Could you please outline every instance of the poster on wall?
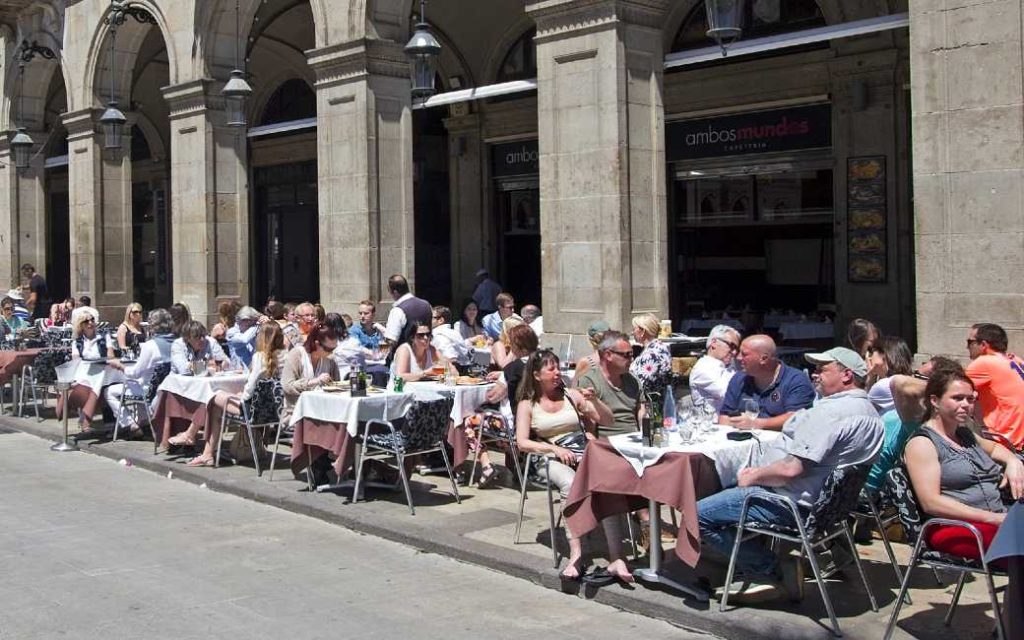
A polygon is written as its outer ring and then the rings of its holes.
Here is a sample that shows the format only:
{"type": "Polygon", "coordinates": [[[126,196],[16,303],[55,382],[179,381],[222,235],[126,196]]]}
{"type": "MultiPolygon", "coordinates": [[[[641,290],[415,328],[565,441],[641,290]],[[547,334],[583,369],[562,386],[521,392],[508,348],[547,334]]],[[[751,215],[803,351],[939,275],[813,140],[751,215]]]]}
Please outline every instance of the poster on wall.
{"type": "Polygon", "coordinates": [[[887,218],[886,169],[884,156],[866,156],[848,159],[847,185],[848,281],[852,283],[885,283],[887,274],[887,235],[886,222],[887,218]]]}

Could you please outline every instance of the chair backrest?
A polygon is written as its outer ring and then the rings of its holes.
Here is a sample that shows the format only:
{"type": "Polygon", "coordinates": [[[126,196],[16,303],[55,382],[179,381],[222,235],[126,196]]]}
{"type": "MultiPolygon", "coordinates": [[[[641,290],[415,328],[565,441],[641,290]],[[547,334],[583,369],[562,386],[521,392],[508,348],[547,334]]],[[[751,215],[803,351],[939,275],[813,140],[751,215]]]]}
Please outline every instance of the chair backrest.
{"type": "Polygon", "coordinates": [[[887,474],[887,482],[884,492],[896,508],[908,542],[913,545],[919,537],[925,520],[904,467],[896,464],[887,474]]]}
{"type": "Polygon", "coordinates": [[[168,361],[162,362],[155,365],[147,383],[145,397],[147,402],[151,402],[155,397],[158,389],[164,380],[171,372],[171,363],[168,361]]]}
{"type": "Polygon", "coordinates": [[[63,349],[52,349],[43,351],[36,355],[32,363],[33,382],[36,384],[52,384],[56,383],[57,379],[56,367],[71,360],[71,351],[63,349]]]}
{"type": "Polygon", "coordinates": [[[869,473],[870,465],[860,465],[836,468],[826,480],[822,490],[812,508],[805,523],[805,530],[811,537],[828,532],[837,523],[846,517],[856,506],[860,493],[869,473]]]}
{"type": "Polygon", "coordinates": [[[252,396],[243,404],[244,416],[251,425],[273,424],[279,422],[284,403],[284,395],[283,386],[278,378],[263,378],[258,380],[252,396]]]}
{"type": "Polygon", "coordinates": [[[409,452],[429,449],[434,447],[445,437],[449,424],[449,418],[454,402],[453,397],[442,397],[435,400],[419,401],[413,404],[406,414],[402,430],[405,437],[405,450],[409,452]]]}

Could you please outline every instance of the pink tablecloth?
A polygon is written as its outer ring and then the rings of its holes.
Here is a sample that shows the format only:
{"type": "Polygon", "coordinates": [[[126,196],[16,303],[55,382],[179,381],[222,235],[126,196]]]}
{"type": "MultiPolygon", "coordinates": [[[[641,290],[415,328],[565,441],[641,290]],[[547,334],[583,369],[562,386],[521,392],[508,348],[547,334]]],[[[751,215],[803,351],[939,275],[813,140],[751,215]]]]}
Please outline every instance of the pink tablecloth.
{"type": "Polygon", "coordinates": [[[158,395],[157,407],[153,417],[153,423],[154,427],[161,430],[161,448],[165,450],[170,446],[168,440],[177,433],[186,430],[190,423],[194,422],[201,428],[206,426],[208,411],[208,404],[188,399],[169,391],[161,391],[158,395]]]}
{"type": "Polygon", "coordinates": [[[575,536],[581,536],[594,529],[603,518],[647,505],[636,501],[638,495],[670,506],[681,512],[680,530],[675,547],[676,555],[689,566],[696,566],[700,555],[700,543],[696,505],[698,499],[721,490],[720,483],[712,460],[699,453],[666,453],[657,464],[646,469],[643,476],[638,476],[635,470],[607,441],[599,439],[590,443],[577,469],[575,478],[564,508],[567,525],[575,536]]]}
{"type": "Polygon", "coordinates": [[[294,435],[291,456],[291,470],[296,474],[307,468],[312,462],[328,452],[335,458],[333,465],[337,475],[340,479],[353,467],[355,459],[354,455],[355,447],[352,439],[347,430],[346,424],[303,418],[294,424],[294,435]]]}
{"type": "Polygon", "coordinates": [[[34,359],[43,349],[28,349],[30,350],[17,351],[5,350],[0,352],[0,385],[4,385],[10,383],[15,375],[20,375],[25,366],[31,364],[34,359]]]}
{"type": "MultiPolygon", "coordinates": [[[[75,417],[79,409],[86,420],[91,421],[98,407],[100,407],[100,398],[89,386],[82,384],[74,384],[68,392],[68,405],[69,417],[75,417]]],[[[58,420],[62,420],[64,414],[63,397],[58,395],[56,410],[56,416],[58,420]]]]}

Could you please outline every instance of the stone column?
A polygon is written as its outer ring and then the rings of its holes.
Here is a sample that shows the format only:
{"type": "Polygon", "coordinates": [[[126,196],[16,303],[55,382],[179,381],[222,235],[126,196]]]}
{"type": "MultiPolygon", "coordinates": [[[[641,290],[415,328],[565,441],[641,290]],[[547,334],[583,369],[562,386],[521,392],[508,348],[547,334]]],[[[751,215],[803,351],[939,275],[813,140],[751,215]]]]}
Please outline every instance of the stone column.
{"type": "Polygon", "coordinates": [[[628,327],[631,314],[648,310],[664,318],[667,313],[667,228],[662,90],[663,52],[661,31],[664,6],[659,0],[548,0],[527,5],[527,11],[537,22],[538,108],[542,252],[542,304],[546,333],[583,333],[592,320],[603,317],[614,327],[628,327]]]}
{"type": "Polygon", "coordinates": [[[216,308],[219,301],[226,298],[238,299],[244,304],[263,301],[249,301],[249,262],[248,181],[246,175],[244,130],[227,127],[219,85],[204,79],[164,88],[164,94],[170,113],[171,151],[171,188],[170,206],[173,297],[189,306],[193,317],[208,324],[216,317],[216,308]]]}
{"type": "Polygon", "coordinates": [[[325,47],[309,53],[309,61],[317,76],[319,240],[321,302],[329,309],[352,308],[362,299],[381,300],[385,313],[391,302],[386,290],[386,279],[393,273],[405,274],[415,293],[411,106],[409,77],[400,43],[366,39],[325,47]]]}
{"type": "MultiPolygon", "coordinates": [[[[9,142],[5,137],[0,154],[1,173],[0,200],[2,212],[0,216],[0,248],[9,259],[0,264],[0,294],[21,283],[20,265],[27,262],[32,264],[45,276],[47,227],[46,212],[46,196],[43,180],[45,158],[36,144],[29,168],[19,170],[15,167],[13,153],[9,147],[9,142]]],[[[39,131],[27,131],[34,141],[46,140],[46,133],[39,131]]]]}
{"type": "Polygon", "coordinates": [[[454,309],[473,294],[476,284],[475,272],[482,266],[492,269],[496,266],[489,263],[495,254],[490,245],[491,231],[484,214],[487,209],[483,199],[488,190],[485,185],[480,116],[476,113],[445,119],[445,124],[449,137],[449,165],[451,236],[452,310],[454,314],[461,314],[461,309],[454,309]]]}
{"type": "Polygon", "coordinates": [[[122,150],[104,151],[102,135],[98,131],[99,110],[85,109],[64,114],[64,123],[68,133],[69,153],[69,167],[71,291],[73,296],[89,295],[105,321],[122,320],[125,308],[133,296],[131,179],[130,144],[130,129],[126,127],[122,150]]]}
{"type": "Polygon", "coordinates": [[[949,0],[944,3],[910,0],[913,166],[917,300],[918,347],[919,353],[965,355],[964,341],[971,323],[994,322],[1008,330],[1011,350],[1024,348],[1024,226],[1024,88],[1022,84],[1022,4],[1017,1],[976,2],[967,0],[949,0]]]}

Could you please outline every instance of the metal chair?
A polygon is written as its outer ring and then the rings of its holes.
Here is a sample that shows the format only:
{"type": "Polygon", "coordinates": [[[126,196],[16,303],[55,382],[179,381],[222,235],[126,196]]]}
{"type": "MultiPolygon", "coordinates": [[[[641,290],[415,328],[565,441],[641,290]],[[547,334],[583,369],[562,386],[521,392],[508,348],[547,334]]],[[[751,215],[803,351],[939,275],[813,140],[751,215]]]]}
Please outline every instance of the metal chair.
{"type": "Polygon", "coordinates": [[[453,397],[439,396],[436,400],[417,401],[408,411],[402,424],[397,429],[393,421],[371,420],[366,423],[358,440],[361,446],[356,465],[356,479],[352,501],[357,502],[362,488],[363,466],[368,460],[394,458],[403,486],[411,514],[416,515],[408,476],[405,466],[405,459],[410,456],[437,452],[441,453],[450,479],[454,496],[457,502],[461,503],[454,471],[445,447],[445,440],[449,426],[449,418],[453,405],[453,397]]]}
{"type": "Polygon", "coordinates": [[[23,417],[25,406],[25,397],[26,387],[29,389],[37,421],[43,420],[40,414],[40,405],[45,406],[46,395],[55,384],[57,380],[56,367],[71,360],[71,349],[53,349],[40,352],[33,360],[32,364],[28,365],[23,369],[21,382],[19,390],[18,411],[18,417],[23,417]],[[40,390],[43,395],[41,399],[37,394],[40,390]]]}
{"type": "Polygon", "coordinates": [[[121,406],[114,429],[112,441],[118,441],[118,426],[123,418],[133,418],[138,425],[142,423],[141,417],[144,413],[146,423],[149,427],[154,440],[154,454],[159,443],[159,439],[156,433],[152,420],[153,419],[150,407],[159,386],[169,374],[171,369],[171,362],[160,362],[154,366],[149,378],[142,386],[142,394],[138,395],[130,392],[126,385],[121,397],[121,406]]]}
{"type": "Polygon", "coordinates": [[[846,518],[856,502],[870,469],[870,464],[837,468],[827,479],[821,493],[812,508],[804,515],[791,498],[777,494],[750,494],[744,500],[737,526],[736,539],[731,555],[726,580],[726,589],[720,604],[720,611],[725,611],[728,600],[728,587],[732,582],[740,547],[743,541],[758,535],[799,544],[810,565],[832,625],[832,634],[841,638],[842,633],[824,583],[825,577],[819,567],[814,550],[839,537],[845,538],[852,557],[865,588],[873,611],[878,611],[878,607],[865,574],[851,533],[846,518]],[[756,500],[772,502],[790,510],[796,526],[787,526],[747,521],[750,504],[756,500]]]}
{"type": "MultiPolygon", "coordinates": [[[[239,409],[239,414],[233,414],[225,410],[222,415],[221,430],[214,459],[215,467],[219,465],[221,446],[229,428],[234,427],[238,433],[244,426],[248,436],[256,473],[258,477],[262,474],[254,433],[255,429],[275,428],[279,433],[284,405],[284,394],[281,382],[276,378],[263,378],[258,381],[250,399],[244,401],[238,396],[228,399],[229,404],[235,404],[239,409]]],[[[273,458],[271,464],[275,462],[273,458]]]]}
{"type": "Polygon", "coordinates": [[[556,543],[555,530],[561,521],[561,512],[556,520],[554,509],[554,496],[551,483],[546,478],[550,477],[548,470],[551,460],[557,459],[552,454],[530,453],[526,457],[525,466],[520,474],[520,497],[517,522],[514,535],[514,544],[520,544],[520,535],[528,486],[530,482],[543,485],[546,490],[548,507],[550,544],[552,551],[554,568],[558,568],[560,560],[556,543]],[[545,472],[544,480],[538,477],[530,477],[529,470],[533,468],[533,464],[539,463],[543,461],[545,472]]]}
{"type": "Polygon", "coordinates": [[[905,595],[908,590],[912,571],[919,564],[960,572],[949,609],[944,619],[944,625],[950,625],[965,583],[967,573],[984,574],[996,623],[997,637],[1002,640],[1006,638],[993,579],[994,575],[1007,575],[1002,571],[991,567],[985,560],[985,551],[980,533],[976,527],[966,521],[942,518],[927,518],[922,522],[922,514],[912,487],[903,468],[898,466],[888,472],[889,487],[909,541],[914,543],[914,549],[883,638],[889,640],[894,630],[905,595]],[[950,526],[964,528],[973,535],[978,545],[980,560],[974,560],[928,549],[926,541],[927,530],[938,526],[950,526]]]}
{"type": "Polygon", "coordinates": [[[998,433],[986,430],[982,430],[981,436],[986,439],[996,442],[1006,448],[1024,462],[1024,449],[1016,449],[1011,441],[1003,435],[998,433]]]}
{"type": "Polygon", "coordinates": [[[503,414],[497,411],[486,410],[481,413],[481,419],[477,434],[478,445],[474,454],[471,471],[466,480],[467,487],[473,480],[477,467],[480,450],[487,444],[503,444],[509,448],[509,456],[512,460],[517,482],[522,483],[522,468],[520,464],[520,453],[516,441],[514,427],[510,425],[503,414]]]}
{"type": "MultiPolygon", "coordinates": [[[[884,549],[895,574],[897,584],[902,584],[903,573],[893,551],[887,532],[887,528],[899,519],[898,513],[893,510],[893,505],[885,500],[884,495],[871,491],[865,487],[861,490],[858,502],[849,514],[857,521],[865,520],[873,522],[880,535],[884,549]]],[[[905,596],[907,604],[912,604],[909,593],[905,596]]]]}

